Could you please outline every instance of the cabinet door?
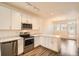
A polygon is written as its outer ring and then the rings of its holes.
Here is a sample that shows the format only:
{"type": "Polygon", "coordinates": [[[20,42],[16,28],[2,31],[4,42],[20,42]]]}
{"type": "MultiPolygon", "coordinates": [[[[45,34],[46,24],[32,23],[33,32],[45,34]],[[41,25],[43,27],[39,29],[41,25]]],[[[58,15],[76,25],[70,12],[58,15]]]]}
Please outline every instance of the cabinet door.
{"type": "Polygon", "coordinates": [[[59,51],[59,39],[58,38],[46,37],[47,38],[43,38],[42,41],[42,46],[43,46],[49,49],[53,50],[57,52],[59,51]]]}
{"type": "Polygon", "coordinates": [[[11,10],[5,7],[1,6],[0,7],[0,29],[10,29],[10,24],[11,26],[10,22],[11,18],[11,10]]]}
{"type": "Polygon", "coordinates": [[[34,24],[33,25],[33,29],[35,30],[39,30],[39,23],[40,21],[39,20],[34,18],[33,20],[32,18],[30,23],[34,24]]]}
{"type": "Polygon", "coordinates": [[[34,47],[36,47],[40,45],[40,41],[39,38],[41,37],[34,37],[34,47]]]}
{"type": "Polygon", "coordinates": [[[50,38],[48,37],[43,37],[45,38],[43,42],[44,42],[46,48],[49,48],[49,45],[50,41],[49,43],[50,38]]]}
{"type": "Polygon", "coordinates": [[[58,50],[59,46],[58,48],[59,42],[58,43],[59,39],[55,38],[51,38],[50,40],[49,38],[49,49],[53,50],[58,52],[58,50]]]}
{"type": "Polygon", "coordinates": [[[32,17],[28,16],[27,15],[27,20],[28,22],[27,23],[31,24],[32,22],[33,21],[34,21],[32,17]]]}
{"type": "Polygon", "coordinates": [[[12,29],[16,30],[20,30],[21,28],[21,13],[17,11],[13,10],[12,11],[12,29]]]}
{"type": "Polygon", "coordinates": [[[52,50],[53,48],[52,49],[51,44],[53,46],[51,43],[51,39],[53,38],[49,37],[46,39],[46,47],[52,50]]]}
{"type": "Polygon", "coordinates": [[[18,40],[18,55],[22,54],[24,50],[24,42],[23,38],[22,38],[18,40]]]}
{"type": "Polygon", "coordinates": [[[26,14],[22,14],[22,23],[28,23],[27,15],[26,14]]]}
{"type": "Polygon", "coordinates": [[[45,37],[40,37],[41,42],[40,40],[40,42],[42,46],[46,47],[46,41],[45,37]]]}

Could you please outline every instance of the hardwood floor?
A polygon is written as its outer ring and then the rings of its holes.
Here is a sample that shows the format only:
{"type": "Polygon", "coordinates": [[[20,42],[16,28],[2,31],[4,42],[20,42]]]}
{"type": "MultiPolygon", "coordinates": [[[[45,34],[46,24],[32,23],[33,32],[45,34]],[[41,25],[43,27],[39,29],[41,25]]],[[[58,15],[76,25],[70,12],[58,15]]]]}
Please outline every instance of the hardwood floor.
{"type": "Polygon", "coordinates": [[[22,55],[20,56],[57,56],[58,54],[58,53],[50,50],[44,47],[40,46],[36,48],[29,52],[22,55]]]}

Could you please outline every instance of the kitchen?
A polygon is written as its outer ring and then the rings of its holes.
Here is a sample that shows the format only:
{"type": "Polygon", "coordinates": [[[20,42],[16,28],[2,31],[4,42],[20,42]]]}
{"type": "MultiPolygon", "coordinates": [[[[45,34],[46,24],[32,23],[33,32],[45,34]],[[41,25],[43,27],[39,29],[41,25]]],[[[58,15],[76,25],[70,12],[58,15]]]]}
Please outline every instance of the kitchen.
{"type": "Polygon", "coordinates": [[[78,21],[79,15],[78,17],[79,13],[78,8],[79,3],[76,2],[72,3],[63,3],[65,2],[61,3],[49,2],[35,2],[37,3],[31,2],[4,2],[0,3],[0,56],[44,56],[42,55],[47,56],[49,55],[54,56],[78,56],[79,41],[78,36],[79,31],[78,31],[79,29],[78,27],[79,23],[79,19],[78,21]],[[39,49],[34,51],[38,51],[39,52],[31,52],[35,50],[33,49],[39,49]],[[44,50],[46,51],[42,51],[42,49],[44,50]],[[50,53],[46,52],[49,51],[50,53]]]}

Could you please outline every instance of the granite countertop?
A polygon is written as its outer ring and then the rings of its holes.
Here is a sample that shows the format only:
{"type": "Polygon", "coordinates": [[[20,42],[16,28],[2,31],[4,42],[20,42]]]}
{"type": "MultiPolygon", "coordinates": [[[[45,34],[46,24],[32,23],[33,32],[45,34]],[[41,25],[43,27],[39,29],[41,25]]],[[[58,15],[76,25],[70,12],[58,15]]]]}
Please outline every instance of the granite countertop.
{"type": "Polygon", "coordinates": [[[12,37],[4,38],[0,38],[0,43],[3,42],[11,41],[16,40],[18,40],[22,38],[18,36],[19,37],[12,37]]]}

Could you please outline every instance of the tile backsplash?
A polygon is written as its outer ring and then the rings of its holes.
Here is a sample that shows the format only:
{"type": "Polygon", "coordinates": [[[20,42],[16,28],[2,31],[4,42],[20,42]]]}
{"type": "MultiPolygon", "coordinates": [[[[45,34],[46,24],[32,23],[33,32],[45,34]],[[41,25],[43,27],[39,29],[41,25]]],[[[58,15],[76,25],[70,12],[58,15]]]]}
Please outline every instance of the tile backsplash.
{"type": "Polygon", "coordinates": [[[19,36],[19,33],[21,32],[17,31],[0,31],[0,38],[4,38],[13,37],[19,36]]]}

